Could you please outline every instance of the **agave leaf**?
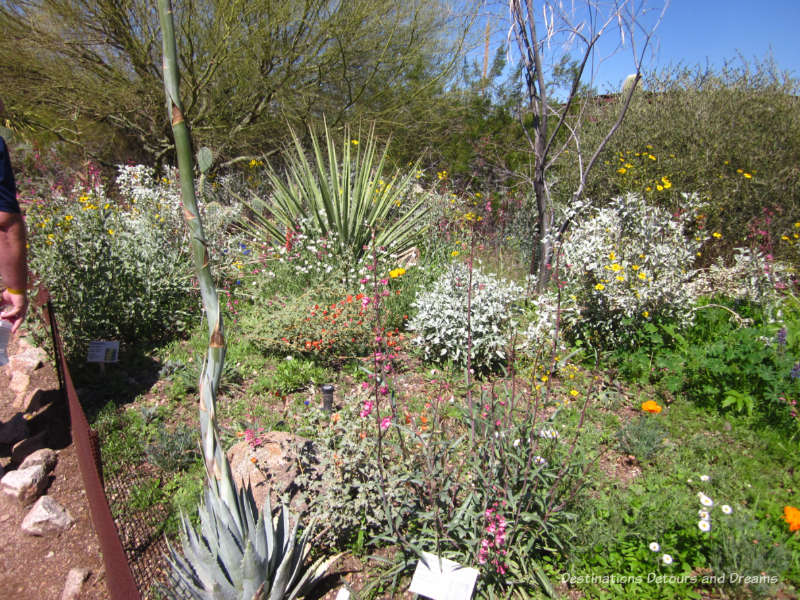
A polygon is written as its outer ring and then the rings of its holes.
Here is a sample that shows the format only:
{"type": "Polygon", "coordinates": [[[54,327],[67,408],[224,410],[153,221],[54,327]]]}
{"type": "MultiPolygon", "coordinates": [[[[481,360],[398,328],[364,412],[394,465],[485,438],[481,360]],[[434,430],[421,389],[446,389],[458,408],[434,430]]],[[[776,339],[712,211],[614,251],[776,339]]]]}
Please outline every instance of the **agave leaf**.
{"type": "Polygon", "coordinates": [[[258,515],[258,520],[250,534],[250,539],[253,546],[253,550],[258,558],[262,570],[266,570],[268,567],[267,560],[269,556],[267,546],[267,538],[266,531],[264,527],[264,514],[261,510],[258,515]]]}
{"type": "Polygon", "coordinates": [[[311,565],[297,583],[294,588],[286,598],[286,600],[293,600],[296,598],[303,597],[325,576],[331,565],[339,559],[345,553],[340,553],[326,559],[320,558],[311,565]]]}
{"type": "Polygon", "coordinates": [[[246,544],[244,553],[241,564],[241,600],[249,600],[253,598],[258,598],[259,591],[264,591],[263,573],[260,563],[249,540],[246,544]]]}
{"type": "MultiPolygon", "coordinates": [[[[296,544],[296,536],[299,519],[297,519],[290,535],[286,539],[281,556],[281,560],[274,577],[270,596],[270,600],[282,600],[291,583],[290,575],[295,571],[296,563],[304,558],[302,545],[299,550],[300,555],[298,558],[298,548],[296,544]]],[[[282,506],[278,518],[278,527],[285,532],[289,525],[288,511],[286,506],[282,506]]]]}
{"type": "Polygon", "coordinates": [[[186,535],[182,543],[183,553],[187,561],[191,566],[198,584],[207,589],[211,586],[214,581],[225,581],[230,585],[228,574],[219,563],[217,553],[210,549],[205,538],[198,535],[191,527],[188,521],[184,521],[184,528],[186,535]]]}

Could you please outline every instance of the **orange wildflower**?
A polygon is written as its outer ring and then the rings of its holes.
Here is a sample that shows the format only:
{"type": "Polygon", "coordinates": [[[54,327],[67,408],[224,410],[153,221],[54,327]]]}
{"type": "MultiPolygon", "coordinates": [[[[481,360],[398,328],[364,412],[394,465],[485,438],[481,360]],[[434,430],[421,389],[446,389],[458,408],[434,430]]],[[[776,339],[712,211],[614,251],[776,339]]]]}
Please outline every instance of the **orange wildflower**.
{"type": "Polygon", "coordinates": [[[789,526],[789,530],[792,532],[800,530],[800,511],[796,507],[790,506],[784,506],[784,514],[782,518],[787,522],[789,526]]]}
{"type": "Polygon", "coordinates": [[[656,414],[660,413],[662,411],[662,407],[652,400],[649,400],[641,404],[641,409],[646,412],[656,414]]]}

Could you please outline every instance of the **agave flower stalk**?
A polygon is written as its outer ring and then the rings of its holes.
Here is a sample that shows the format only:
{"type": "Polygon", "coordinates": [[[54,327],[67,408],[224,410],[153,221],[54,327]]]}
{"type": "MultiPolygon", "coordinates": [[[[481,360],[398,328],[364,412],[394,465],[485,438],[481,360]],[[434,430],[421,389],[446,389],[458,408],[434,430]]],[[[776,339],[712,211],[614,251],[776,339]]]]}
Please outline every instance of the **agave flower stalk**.
{"type": "Polygon", "coordinates": [[[223,368],[225,353],[225,343],[222,318],[217,292],[212,278],[206,241],[197,205],[194,181],[194,165],[190,133],[184,117],[179,91],[179,74],[171,2],[167,0],[159,0],[159,13],[162,30],[164,81],[168,115],[171,120],[179,169],[184,219],[190,235],[191,251],[209,328],[209,343],[199,382],[199,417],[203,455],[210,482],[219,488],[220,495],[232,514],[236,514],[236,492],[229,465],[219,440],[216,418],[216,397],[223,368]]]}
{"type": "MultiPolygon", "coordinates": [[[[290,516],[286,507],[282,507],[274,524],[268,497],[263,511],[257,511],[250,487],[237,491],[228,460],[220,442],[216,417],[216,397],[225,357],[225,341],[218,297],[211,275],[206,242],[196,200],[191,139],[180,102],[176,46],[170,0],[159,0],[158,5],[162,31],[164,59],[163,68],[168,114],[171,120],[179,166],[184,216],[189,233],[193,258],[209,328],[209,343],[199,382],[199,415],[202,446],[208,481],[204,504],[199,507],[200,527],[195,531],[184,514],[182,518],[182,555],[170,546],[170,561],[175,576],[195,600],[293,600],[311,588],[338,556],[319,561],[305,570],[310,529],[306,529],[298,540],[299,519],[294,519],[294,527],[290,530],[290,516]]],[[[206,149],[198,155],[202,171],[210,165],[206,149]]]]}

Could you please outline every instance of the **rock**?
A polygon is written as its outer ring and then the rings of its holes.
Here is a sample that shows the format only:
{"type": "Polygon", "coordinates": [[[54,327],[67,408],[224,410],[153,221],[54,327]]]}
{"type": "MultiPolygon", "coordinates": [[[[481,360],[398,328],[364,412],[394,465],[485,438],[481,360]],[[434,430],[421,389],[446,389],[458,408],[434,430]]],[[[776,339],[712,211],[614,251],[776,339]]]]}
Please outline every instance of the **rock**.
{"type": "MultiPolygon", "coordinates": [[[[262,444],[253,450],[246,440],[234,445],[227,453],[231,467],[231,471],[237,486],[241,487],[250,484],[257,507],[260,509],[264,503],[268,489],[271,493],[270,500],[273,506],[279,505],[280,495],[287,491],[291,497],[296,490],[293,485],[295,479],[299,474],[297,463],[298,454],[314,453],[313,444],[307,439],[284,432],[272,431],[260,436],[262,444]],[[257,466],[251,459],[256,459],[257,466]]],[[[299,511],[304,508],[298,505],[294,511],[299,511]]]]}
{"type": "Polygon", "coordinates": [[[30,455],[36,451],[47,447],[46,439],[47,435],[47,431],[41,431],[33,436],[16,443],[12,448],[11,457],[11,462],[15,464],[20,464],[30,455]]]}
{"type": "Polygon", "coordinates": [[[61,600],[79,600],[83,584],[89,576],[90,572],[88,569],[82,568],[73,568],[68,573],[63,591],[61,596],[61,600]]]}
{"type": "Polygon", "coordinates": [[[48,482],[47,473],[42,465],[38,465],[24,469],[18,469],[6,473],[0,481],[0,488],[3,492],[12,497],[17,499],[21,504],[29,504],[38,498],[47,486],[48,482]]]}
{"type": "Polygon", "coordinates": [[[49,448],[42,448],[28,455],[21,464],[19,468],[23,469],[34,466],[40,465],[44,466],[46,472],[48,473],[52,471],[56,465],[58,458],[58,456],[56,452],[49,448]]]}
{"type": "Polygon", "coordinates": [[[18,352],[9,358],[9,362],[10,368],[14,371],[19,371],[29,373],[39,368],[44,365],[48,358],[46,352],[41,348],[27,346],[23,351],[18,345],[18,352]]]}
{"type": "Polygon", "coordinates": [[[22,414],[16,414],[11,420],[0,425],[0,444],[13,444],[25,438],[29,435],[29,431],[27,423],[22,414]]]}
{"type": "Polygon", "coordinates": [[[28,374],[23,371],[12,371],[11,380],[9,384],[9,389],[17,394],[24,392],[30,384],[30,378],[28,374]]]}
{"type": "Polygon", "coordinates": [[[44,406],[44,392],[39,388],[34,388],[23,392],[17,395],[14,405],[24,413],[31,413],[38,410],[44,406]]]}
{"type": "Polygon", "coordinates": [[[22,530],[29,535],[43,536],[64,531],[74,523],[74,519],[66,509],[49,496],[42,496],[36,502],[22,521],[22,530]]]}

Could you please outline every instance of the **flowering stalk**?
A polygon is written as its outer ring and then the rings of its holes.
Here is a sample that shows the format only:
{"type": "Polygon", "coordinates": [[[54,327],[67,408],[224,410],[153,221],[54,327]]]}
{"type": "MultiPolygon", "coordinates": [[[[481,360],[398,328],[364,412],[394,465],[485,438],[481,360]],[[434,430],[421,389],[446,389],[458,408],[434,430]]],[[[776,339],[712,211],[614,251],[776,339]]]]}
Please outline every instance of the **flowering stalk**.
{"type": "Polygon", "coordinates": [[[215,486],[220,496],[235,517],[239,517],[235,486],[230,470],[230,466],[220,443],[216,417],[216,397],[223,368],[225,353],[225,342],[219,301],[209,266],[209,259],[205,237],[197,205],[194,181],[194,163],[190,133],[184,118],[183,109],[179,93],[179,76],[171,0],[158,0],[163,46],[163,73],[168,115],[171,121],[179,167],[184,220],[190,235],[191,250],[209,330],[209,343],[199,382],[199,415],[202,450],[210,484],[215,486]]]}

